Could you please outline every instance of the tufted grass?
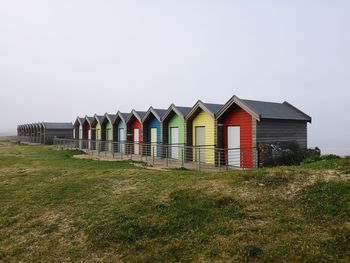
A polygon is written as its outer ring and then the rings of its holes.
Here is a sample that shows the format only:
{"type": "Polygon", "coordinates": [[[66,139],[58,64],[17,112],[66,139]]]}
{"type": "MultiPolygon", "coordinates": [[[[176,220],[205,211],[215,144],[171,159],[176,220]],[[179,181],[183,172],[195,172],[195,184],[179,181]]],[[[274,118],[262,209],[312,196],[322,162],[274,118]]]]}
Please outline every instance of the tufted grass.
{"type": "Polygon", "coordinates": [[[350,258],[350,182],[348,174],[349,162],[346,158],[322,161],[297,166],[269,168],[249,171],[233,171],[222,173],[199,173],[187,170],[158,171],[145,169],[126,161],[122,162],[97,161],[71,158],[80,152],[56,150],[49,146],[24,146],[0,140],[0,262],[237,262],[348,262],[350,258]]]}

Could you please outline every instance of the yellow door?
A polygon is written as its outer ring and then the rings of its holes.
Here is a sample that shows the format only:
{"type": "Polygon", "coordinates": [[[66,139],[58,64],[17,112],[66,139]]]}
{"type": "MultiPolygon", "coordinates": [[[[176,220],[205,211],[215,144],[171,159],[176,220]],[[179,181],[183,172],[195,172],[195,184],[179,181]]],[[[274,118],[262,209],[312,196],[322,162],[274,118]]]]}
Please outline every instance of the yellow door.
{"type": "Polygon", "coordinates": [[[151,156],[156,156],[157,144],[157,128],[151,128],[151,156]]]}

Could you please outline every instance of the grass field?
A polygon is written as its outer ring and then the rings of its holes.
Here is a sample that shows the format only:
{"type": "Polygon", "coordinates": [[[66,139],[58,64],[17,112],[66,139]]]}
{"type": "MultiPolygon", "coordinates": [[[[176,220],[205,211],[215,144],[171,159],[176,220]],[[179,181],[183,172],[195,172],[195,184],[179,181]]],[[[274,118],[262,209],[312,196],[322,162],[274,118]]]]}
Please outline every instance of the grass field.
{"type": "Polygon", "coordinates": [[[201,173],[183,170],[160,171],[145,169],[128,162],[97,161],[71,158],[77,152],[56,150],[49,146],[28,146],[0,141],[0,262],[237,262],[350,262],[350,158],[320,161],[299,166],[260,169],[253,171],[232,171],[225,173],[201,173]]]}

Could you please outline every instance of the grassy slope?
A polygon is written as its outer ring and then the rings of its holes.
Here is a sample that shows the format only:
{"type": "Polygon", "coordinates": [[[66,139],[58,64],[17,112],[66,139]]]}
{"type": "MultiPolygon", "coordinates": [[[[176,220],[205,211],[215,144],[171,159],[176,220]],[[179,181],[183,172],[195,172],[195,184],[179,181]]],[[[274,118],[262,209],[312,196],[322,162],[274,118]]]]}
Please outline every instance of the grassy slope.
{"type": "Polygon", "coordinates": [[[198,173],[190,171],[155,171],[138,168],[126,162],[109,162],[72,159],[73,151],[58,151],[44,146],[23,146],[0,142],[0,261],[9,262],[114,262],[118,261],[133,262],[163,262],[167,261],[196,262],[248,261],[279,262],[283,261],[338,262],[350,260],[350,182],[349,178],[350,158],[309,164],[304,166],[263,169],[256,171],[239,171],[223,173],[198,173]]]}

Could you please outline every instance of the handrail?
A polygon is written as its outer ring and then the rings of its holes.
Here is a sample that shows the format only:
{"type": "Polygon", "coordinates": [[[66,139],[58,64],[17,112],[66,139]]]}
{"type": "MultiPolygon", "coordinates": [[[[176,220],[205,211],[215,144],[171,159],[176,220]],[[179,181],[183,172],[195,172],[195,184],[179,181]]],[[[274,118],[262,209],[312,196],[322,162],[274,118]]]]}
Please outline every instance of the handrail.
{"type": "Polygon", "coordinates": [[[221,170],[224,166],[226,169],[233,168],[256,168],[258,165],[258,150],[256,147],[230,148],[218,148],[213,145],[191,146],[183,144],[144,143],[142,142],[130,142],[126,141],[120,142],[116,142],[109,140],[95,140],[73,139],[66,139],[54,138],[54,145],[58,148],[65,149],[79,149],[89,154],[103,156],[115,159],[127,160],[137,160],[147,162],[153,165],[166,165],[167,167],[196,169],[200,170],[212,168],[221,170]]]}

